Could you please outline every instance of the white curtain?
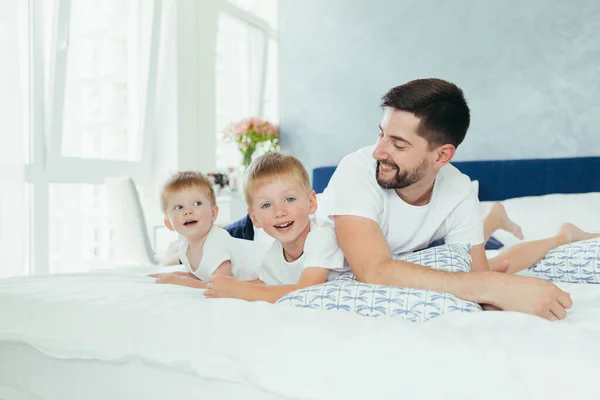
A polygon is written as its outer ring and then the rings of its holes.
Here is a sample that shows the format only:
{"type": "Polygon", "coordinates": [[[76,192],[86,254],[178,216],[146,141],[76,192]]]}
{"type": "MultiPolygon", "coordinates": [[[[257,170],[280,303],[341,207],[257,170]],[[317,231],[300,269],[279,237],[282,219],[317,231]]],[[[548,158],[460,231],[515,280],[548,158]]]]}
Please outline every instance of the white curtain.
{"type": "Polygon", "coordinates": [[[19,0],[1,0],[0,5],[0,157],[0,277],[27,274],[29,269],[28,256],[29,195],[25,177],[25,165],[27,161],[29,116],[28,109],[28,82],[29,78],[28,57],[28,44],[26,2],[19,0]]]}
{"type": "MultiPolygon", "coordinates": [[[[80,155],[75,152],[68,161],[63,160],[65,144],[72,144],[64,133],[69,130],[69,119],[77,119],[78,113],[67,107],[61,112],[55,103],[57,90],[68,88],[69,80],[76,81],[80,58],[71,59],[66,78],[58,72],[64,71],[65,63],[50,66],[51,60],[58,60],[61,50],[64,58],[66,29],[58,29],[58,37],[54,35],[53,24],[60,6],[70,5],[71,23],[87,5],[92,5],[105,14],[113,11],[118,17],[120,8],[127,10],[132,19],[127,25],[129,65],[127,79],[127,97],[130,101],[127,118],[130,130],[137,132],[143,130],[142,134],[128,136],[133,142],[129,147],[141,153],[141,160],[148,168],[130,167],[124,164],[109,165],[113,174],[116,166],[125,165],[120,175],[129,175],[131,171],[149,171],[154,122],[156,87],[156,68],[150,68],[151,38],[160,42],[160,31],[153,30],[153,12],[161,0],[92,1],[74,0],[70,1],[54,0],[32,1],[16,0],[0,0],[0,277],[29,274],[33,270],[49,270],[44,265],[41,269],[39,263],[49,264],[52,258],[67,271],[72,267],[87,269],[73,253],[77,241],[53,234],[52,228],[59,224],[63,231],[77,236],[77,229],[70,229],[67,223],[80,221],[72,211],[78,207],[71,207],[60,199],[54,202],[67,211],[63,220],[50,219],[52,198],[48,202],[48,192],[53,193],[70,185],[77,189],[90,184],[99,185],[98,178],[106,171],[101,166],[110,164],[112,159],[107,159],[98,168],[83,163],[79,171],[91,173],[89,182],[79,177],[77,182],[68,181],[69,172],[80,155]],[[61,129],[51,132],[50,123],[62,119],[61,129]],[[30,30],[31,6],[37,7],[35,22],[30,30]],[[55,147],[58,132],[62,132],[62,148],[55,147]],[[33,215],[41,216],[38,221],[29,221],[32,208],[37,211],[33,215]],[[33,64],[29,57],[31,48],[37,60],[33,64]],[[49,250],[49,237],[54,240],[55,247],[49,250]],[[37,239],[36,249],[31,248],[32,238],[37,239]],[[36,36],[37,44],[30,35],[33,30],[36,36]],[[35,87],[30,85],[33,75],[35,87]],[[59,51],[52,55],[52,49],[59,51]],[[148,111],[151,118],[145,118],[148,111]]],[[[99,247],[98,258],[107,251],[107,246],[99,247]]],[[[70,41],[72,56],[77,43],[70,41]]]]}

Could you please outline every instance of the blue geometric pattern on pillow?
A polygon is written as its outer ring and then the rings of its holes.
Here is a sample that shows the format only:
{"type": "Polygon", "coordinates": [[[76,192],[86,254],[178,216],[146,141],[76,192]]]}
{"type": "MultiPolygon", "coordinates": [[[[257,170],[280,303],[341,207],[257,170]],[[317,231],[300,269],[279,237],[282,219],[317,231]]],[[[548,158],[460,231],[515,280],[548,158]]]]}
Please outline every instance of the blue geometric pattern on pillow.
{"type": "MultiPolygon", "coordinates": [[[[427,290],[368,284],[357,281],[351,272],[346,272],[333,281],[291,292],[277,301],[276,304],[283,304],[294,307],[352,312],[365,316],[375,317],[384,316],[403,319],[414,322],[424,322],[444,314],[453,313],[467,313],[481,311],[481,307],[477,304],[459,299],[451,294],[427,290]]],[[[440,270],[454,272],[470,272],[470,245],[463,245],[451,244],[436,247],[413,253],[407,254],[397,258],[440,270]]]]}
{"type": "MultiPolygon", "coordinates": [[[[504,245],[504,244],[494,237],[492,235],[484,245],[484,249],[487,250],[496,250],[500,249],[505,246],[504,245]]],[[[445,244],[445,243],[444,239],[440,239],[430,243],[427,248],[430,248],[438,246],[445,244]]]]}
{"type": "Polygon", "coordinates": [[[551,250],[544,258],[532,266],[530,270],[536,276],[542,279],[559,282],[574,283],[600,284],[600,238],[596,238],[564,245],[551,250]]]}

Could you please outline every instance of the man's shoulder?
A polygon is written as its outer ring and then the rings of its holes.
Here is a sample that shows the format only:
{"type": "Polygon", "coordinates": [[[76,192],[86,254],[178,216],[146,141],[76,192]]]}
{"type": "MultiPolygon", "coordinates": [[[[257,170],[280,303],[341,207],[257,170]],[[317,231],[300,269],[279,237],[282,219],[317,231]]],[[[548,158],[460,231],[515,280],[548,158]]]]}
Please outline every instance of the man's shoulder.
{"type": "Polygon", "coordinates": [[[365,183],[371,186],[377,186],[376,179],[376,161],[372,155],[375,146],[368,146],[360,149],[345,156],[340,162],[332,177],[332,181],[338,184],[348,185],[350,182],[354,185],[363,186],[365,183]]]}
{"type": "Polygon", "coordinates": [[[371,144],[370,146],[366,146],[344,156],[340,162],[340,165],[375,165],[376,162],[372,156],[375,146],[371,144]]]}
{"type": "Polygon", "coordinates": [[[438,176],[439,183],[444,192],[459,194],[466,197],[472,190],[472,186],[471,179],[465,174],[464,174],[454,166],[449,163],[440,169],[438,176]]]}

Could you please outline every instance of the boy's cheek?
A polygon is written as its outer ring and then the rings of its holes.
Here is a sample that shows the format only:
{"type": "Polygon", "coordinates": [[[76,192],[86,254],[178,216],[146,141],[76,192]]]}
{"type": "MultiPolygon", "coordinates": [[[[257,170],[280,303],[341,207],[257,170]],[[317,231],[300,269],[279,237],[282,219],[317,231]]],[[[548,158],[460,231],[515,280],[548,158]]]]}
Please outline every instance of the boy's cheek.
{"type": "Polygon", "coordinates": [[[270,222],[268,218],[260,218],[259,221],[263,229],[270,227],[270,222]]]}

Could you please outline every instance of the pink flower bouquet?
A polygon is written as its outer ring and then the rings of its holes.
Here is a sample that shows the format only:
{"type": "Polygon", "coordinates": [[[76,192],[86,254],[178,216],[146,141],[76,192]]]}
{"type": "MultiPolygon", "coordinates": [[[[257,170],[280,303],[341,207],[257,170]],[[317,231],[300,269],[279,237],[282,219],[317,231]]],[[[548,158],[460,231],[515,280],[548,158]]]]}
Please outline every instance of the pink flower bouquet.
{"type": "Polygon", "coordinates": [[[254,153],[259,148],[265,152],[275,151],[278,149],[279,139],[278,127],[268,121],[257,118],[248,118],[239,122],[230,124],[224,132],[225,138],[237,143],[238,149],[242,155],[244,167],[247,168],[250,164],[254,153]]]}

